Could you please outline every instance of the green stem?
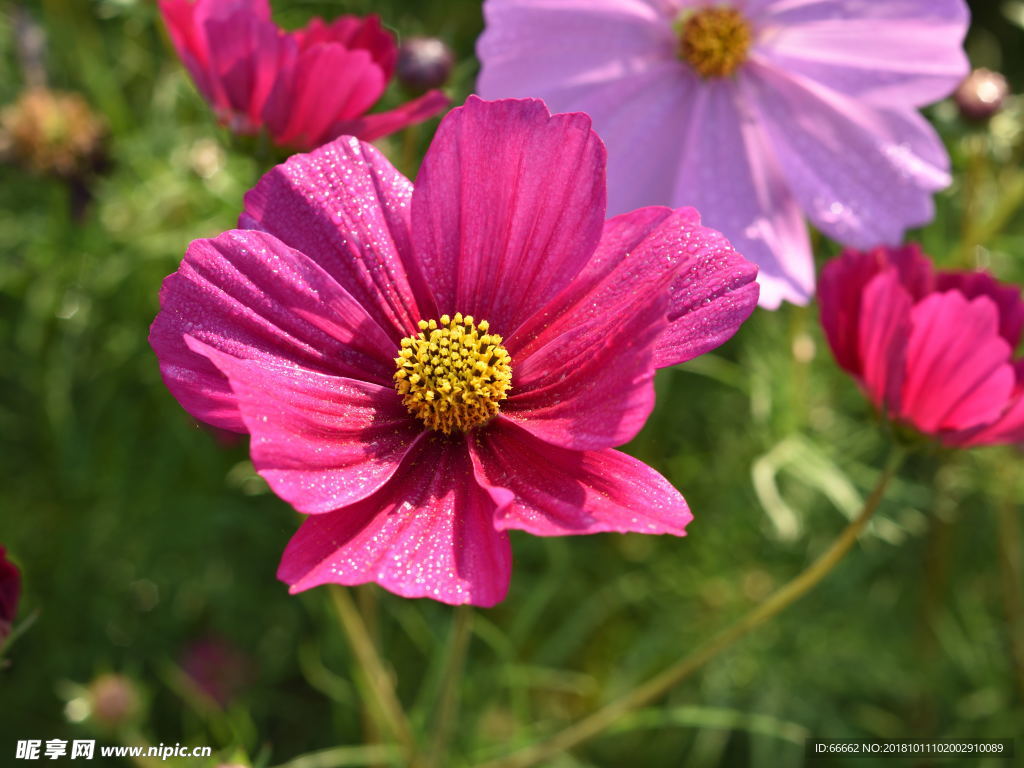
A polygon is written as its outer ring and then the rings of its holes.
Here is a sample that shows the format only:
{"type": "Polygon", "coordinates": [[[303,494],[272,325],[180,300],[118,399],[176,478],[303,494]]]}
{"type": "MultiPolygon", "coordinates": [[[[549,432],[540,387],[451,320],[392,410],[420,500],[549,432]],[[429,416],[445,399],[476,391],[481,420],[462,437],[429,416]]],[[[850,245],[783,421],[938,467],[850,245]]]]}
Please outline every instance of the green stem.
{"type": "Polygon", "coordinates": [[[454,608],[452,632],[449,641],[448,655],[444,663],[442,688],[438,700],[438,708],[433,730],[433,736],[425,768],[449,765],[444,759],[453,724],[457,714],[460,685],[463,675],[465,660],[471,634],[473,613],[471,606],[465,605],[454,608]]]}
{"type": "Polygon", "coordinates": [[[407,766],[416,764],[416,745],[409,722],[395,691],[390,677],[380,657],[364,622],[347,589],[338,585],[331,585],[330,592],[333,605],[359,663],[359,667],[385,726],[401,747],[407,766]]]}
{"type": "Polygon", "coordinates": [[[523,768],[541,763],[603,732],[625,714],[658,699],[739,640],[795,602],[823,579],[848,553],[876,511],[890,481],[903,458],[903,451],[897,448],[861,511],[824,553],[801,573],[738,621],[689,655],[604,707],[544,741],[527,747],[513,754],[487,763],[480,768],[523,768]]]}
{"type": "Polygon", "coordinates": [[[1024,589],[1021,585],[1024,581],[1024,558],[1021,546],[1022,533],[1018,518],[1020,511],[1014,500],[1017,496],[1017,477],[1008,477],[1005,483],[1005,496],[998,504],[999,553],[1001,566],[1003,600],[1008,621],[1008,628],[1011,654],[1021,695],[1024,696],[1024,589]]]}

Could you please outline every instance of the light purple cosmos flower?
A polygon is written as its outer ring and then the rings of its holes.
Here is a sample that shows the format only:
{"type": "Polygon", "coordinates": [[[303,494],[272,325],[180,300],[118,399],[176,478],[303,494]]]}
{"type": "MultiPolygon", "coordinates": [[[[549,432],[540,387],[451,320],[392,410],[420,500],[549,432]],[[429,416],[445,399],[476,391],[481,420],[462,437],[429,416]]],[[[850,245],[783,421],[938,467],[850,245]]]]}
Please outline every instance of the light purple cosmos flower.
{"type": "Polygon", "coordinates": [[[901,242],[905,229],[927,223],[933,216],[932,192],[949,185],[948,158],[940,139],[916,110],[949,94],[969,71],[961,45],[970,18],[962,0],[489,0],[484,4],[487,27],[477,46],[482,68],[478,89],[483,97],[532,96],[544,98],[552,109],[588,111],[609,150],[609,209],[612,214],[649,204],[692,205],[701,210],[705,222],[726,234],[740,252],[760,266],[761,304],[774,309],[783,301],[804,303],[814,291],[814,269],[804,214],[829,237],[860,249],[901,242]]]}
{"type": "Polygon", "coordinates": [[[646,208],[605,221],[605,150],[584,114],[551,115],[540,100],[482,101],[473,97],[443,120],[414,187],[371,146],[347,136],[276,167],[247,195],[239,229],[192,243],[179,270],[165,281],[151,336],[166,384],[190,414],[217,427],[250,433],[253,464],[278,495],[309,516],[286,550],[278,575],[296,592],[327,582],[351,584],[373,581],[401,595],[491,606],[505,596],[510,576],[509,529],[545,536],[613,531],[681,534],[692,517],[682,496],[652,468],[616,450],[641,428],[653,405],[653,371],[696,357],[729,339],[757,302],[756,269],[690,209],[646,208]]]}

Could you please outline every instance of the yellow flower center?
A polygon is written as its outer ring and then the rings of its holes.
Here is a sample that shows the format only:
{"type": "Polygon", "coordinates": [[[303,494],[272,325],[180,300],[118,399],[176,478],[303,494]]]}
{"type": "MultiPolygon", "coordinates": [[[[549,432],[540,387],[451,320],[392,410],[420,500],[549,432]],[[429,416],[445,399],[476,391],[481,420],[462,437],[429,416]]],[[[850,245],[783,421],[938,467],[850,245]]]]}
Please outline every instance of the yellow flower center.
{"type": "Polygon", "coordinates": [[[703,77],[726,77],[733,74],[746,60],[752,40],[750,26],[740,12],[733,8],[723,7],[707,7],[684,16],[680,20],[680,56],[686,61],[703,77]]]}
{"type": "Polygon", "coordinates": [[[419,321],[420,333],[402,339],[396,362],[397,370],[394,376],[397,392],[403,396],[403,404],[430,429],[449,434],[457,430],[465,432],[484,424],[497,414],[511,384],[511,360],[500,335],[488,333],[489,325],[485,319],[476,324],[472,316],[456,313],[453,318],[443,314],[440,320],[419,321]]]}

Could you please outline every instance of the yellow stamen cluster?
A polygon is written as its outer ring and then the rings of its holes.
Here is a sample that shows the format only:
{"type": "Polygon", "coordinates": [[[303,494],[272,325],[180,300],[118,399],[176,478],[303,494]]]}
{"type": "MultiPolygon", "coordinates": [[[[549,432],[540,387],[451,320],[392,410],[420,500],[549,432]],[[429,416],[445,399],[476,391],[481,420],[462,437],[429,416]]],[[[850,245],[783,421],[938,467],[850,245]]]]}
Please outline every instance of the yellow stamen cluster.
{"type": "Polygon", "coordinates": [[[397,368],[394,378],[398,393],[403,396],[403,404],[429,428],[448,434],[458,430],[464,432],[484,424],[498,413],[500,402],[506,398],[511,381],[511,360],[500,335],[488,333],[489,325],[485,319],[476,324],[472,316],[456,313],[453,318],[443,314],[439,320],[419,321],[419,334],[402,339],[396,362],[397,368]]]}
{"type": "Polygon", "coordinates": [[[709,7],[689,13],[681,19],[680,38],[680,56],[686,61],[703,77],[726,77],[731,75],[746,61],[752,40],[750,26],[740,12],[733,8],[723,7],[709,7]]]}

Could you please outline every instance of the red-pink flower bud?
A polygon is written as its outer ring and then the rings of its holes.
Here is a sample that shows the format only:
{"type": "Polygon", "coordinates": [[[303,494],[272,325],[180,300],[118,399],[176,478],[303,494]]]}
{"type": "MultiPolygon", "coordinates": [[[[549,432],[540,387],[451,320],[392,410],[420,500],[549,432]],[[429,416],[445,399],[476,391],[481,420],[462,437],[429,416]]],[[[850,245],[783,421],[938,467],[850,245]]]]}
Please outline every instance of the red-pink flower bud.
{"type": "Polygon", "coordinates": [[[18,568],[7,559],[5,549],[0,545],[0,646],[10,634],[16,613],[21,591],[21,577],[18,568]]]}

